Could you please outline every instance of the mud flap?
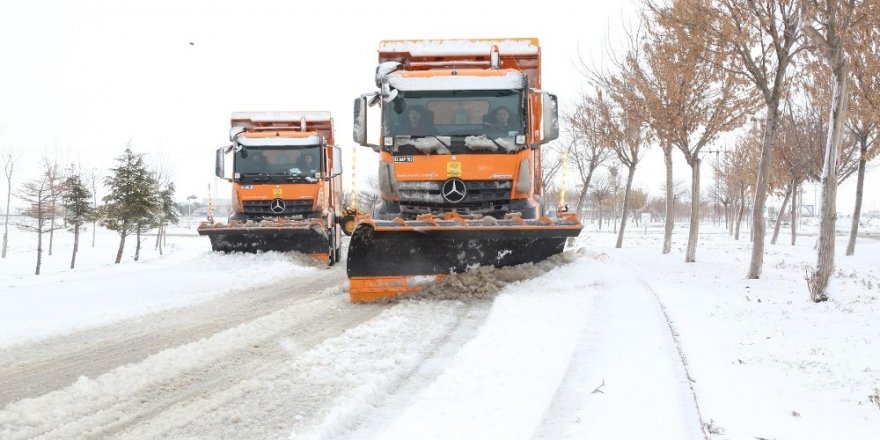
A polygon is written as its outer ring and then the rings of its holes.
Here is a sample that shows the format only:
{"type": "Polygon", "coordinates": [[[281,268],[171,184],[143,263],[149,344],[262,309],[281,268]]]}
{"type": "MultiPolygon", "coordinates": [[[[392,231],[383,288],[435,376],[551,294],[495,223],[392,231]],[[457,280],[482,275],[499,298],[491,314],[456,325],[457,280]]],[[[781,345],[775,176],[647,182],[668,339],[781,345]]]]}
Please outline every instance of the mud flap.
{"type": "Polygon", "coordinates": [[[350,281],[350,291],[353,301],[367,301],[377,297],[392,296],[399,293],[419,290],[425,286],[424,278],[463,272],[481,266],[501,267],[541,261],[563,251],[567,238],[578,236],[582,226],[573,219],[553,221],[548,219],[530,220],[495,220],[467,221],[460,219],[442,222],[428,217],[425,221],[360,221],[351,239],[348,250],[347,271],[350,281]]]}

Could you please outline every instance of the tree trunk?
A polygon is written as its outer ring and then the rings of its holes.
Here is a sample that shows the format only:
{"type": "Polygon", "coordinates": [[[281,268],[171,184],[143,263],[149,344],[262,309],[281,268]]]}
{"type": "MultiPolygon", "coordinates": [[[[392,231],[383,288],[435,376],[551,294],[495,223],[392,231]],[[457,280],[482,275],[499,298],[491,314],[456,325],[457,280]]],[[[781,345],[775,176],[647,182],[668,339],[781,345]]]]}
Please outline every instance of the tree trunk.
{"type": "Polygon", "coordinates": [[[738,206],[736,198],[734,198],[731,204],[730,222],[728,226],[728,233],[730,236],[734,236],[734,229],[735,225],[734,216],[738,211],[738,206]]]}
{"type": "Polygon", "coordinates": [[[71,260],[70,269],[74,269],[75,267],[76,256],[78,249],[79,240],[80,232],[80,224],[74,224],[74,241],[72,255],[71,260]]]}
{"type": "Polygon", "coordinates": [[[666,173],[666,199],[665,203],[666,207],[664,231],[664,236],[662,254],[667,254],[671,252],[671,242],[674,225],[674,193],[672,151],[671,147],[663,148],[666,173]]]}
{"type": "Polygon", "coordinates": [[[579,196],[576,210],[577,216],[579,220],[583,221],[583,216],[586,206],[588,199],[588,191],[593,172],[594,169],[591,168],[588,172],[587,179],[583,182],[583,186],[579,196]]]}
{"type": "Polygon", "coordinates": [[[42,228],[44,220],[38,219],[37,224],[38,229],[37,232],[38,237],[37,256],[35,272],[35,275],[40,275],[42,255],[42,228]]]}
{"type": "Polygon", "coordinates": [[[728,203],[723,203],[724,216],[725,224],[725,228],[728,228],[729,226],[729,220],[728,203]]]}
{"type": "Polygon", "coordinates": [[[772,236],[771,244],[775,245],[779,234],[781,224],[786,211],[791,194],[791,191],[786,191],[784,199],[777,216],[776,221],[774,227],[773,238],[772,236]]]}
{"type": "Polygon", "coordinates": [[[166,230],[165,229],[166,227],[163,223],[159,228],[159,240],[157,241],[158,245],[158,248],[160,256],[164,254],[163,253],[164,242],[166,234],[166,230]]]}
{"type": "Polygon", "coordinates": [[[601,232],[602,226],[602,219],[603,221],[602,215],[601,200],[597,200],[598,207],[597,212],[598,210],[598,230],[600,230],[601,232]]]}
{"type": "Polygon", "coordinates": [[[690,220],[688,242],[686,254],[686,262],[695,262],[695,257],[698,237],[700,216],[700,169],[701,161],[698,157],[694,156],[690,163],[692,174],[692,183],[691,206],[690,220]]]}
{"type": "Polygon", "coordinates": [[[7,200],[6,208],[5,213],[5,219],[3,239],[2,248],[2,258],[6,258],[8,241],[8,232],[9,216],[9,212],[11,200],[11,188],[12,190],[11,181],[11,175],[7,180],[8,185],[7,200]]]}
{"type": "Polygon", "coordinates": [[[848,65],[841,59],[839,63],[835,63],[832,103],[829,125],[829,130],[826,141],[824,163],[822,177],[822,195],[820,229],[818,245],[817,270],[811,275],[808,285],[812,302],[820,302],[828,299],[827,288],[829,279],[834,269],[835,230],[836,208],[836,191],[837,187],[836,164],[837,150],[841,142],[847,110],[848,88],[848,65]]]}
{"type": "Polygon", "coordinates": [[[49,242],[48,255],[51,256],[52,255],[53,247],[55,224],[56,205],[56,201],[55,180],[51,180],[50,193],[51,200],[50,205],[50,217],[49,242]]]}
{"type": "Polygon", "coordinates": [[[139,254],[141,247],[141,225],[139,224],[137,225],[136,236],[136,249],[134,259],[134,261],[139,261],[139,254]]]}
{"type": "Polygon", "coordinates": [[[622,246],[626,223],[629,210],[628,202],[629,198],[636,165],[634,163],[633,166],[628,168],[628,173],[626,186],[625,190],[619,230],[616,244],[616,248],[621,248],[622,246]]]}
{"type": "Polygon", "coordinates": [[[740,195],[740,200],[739,209],[735,226],[735,235],[734,233],[735,240],[739,240],[740,236],[740,229],[743,217],[744,217],[745,203],[745,190],[741,184],[740,195]]]}
{"type": "Polygon", "coordinates": [[[797,216],[798,208],[801,204],[798,190],[800,183],[792,180],[792,189],[791,222],[791,244],[793,247],[796,243],[797,231],[797,216]]]}
{"type": "Polygon", "coordinates": [[[122,257],[127,233],[123,232],[120,232],[120,241],[115,263],[118,264],[121,262],[122,257]]]}
{"type": "Polygon", "coordinates": [[[765,206],[773,152],[778,119],[779,98],[774,94],[767,104],[767,115],[761,155],[758,172],[758,178],[755,190],[755,196],[752,211],[752,235],[753,239],[751,260],[747,276],[748,280],[760,278],[763,262],[765,239],[765,226],[763,212],[765,206]]]}
{"type": "Polygon", "coordinates": [[[858,232],[863,195],[866,166],[867,140],[867,136],[861,136],[860,143],[860,157],[858,169],[855,206],[853,211],[852,222],[849,240],[846,250],[846,256],[853,256],[858,232]]]}

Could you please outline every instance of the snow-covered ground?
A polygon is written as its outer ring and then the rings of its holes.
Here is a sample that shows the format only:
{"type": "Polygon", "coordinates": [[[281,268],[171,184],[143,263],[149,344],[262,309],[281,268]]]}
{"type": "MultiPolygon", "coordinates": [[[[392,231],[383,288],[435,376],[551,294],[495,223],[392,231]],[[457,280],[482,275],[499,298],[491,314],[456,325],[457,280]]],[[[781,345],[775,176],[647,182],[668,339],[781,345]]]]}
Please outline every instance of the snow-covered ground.
{"type": "MultiPolygon", "coordinates": [[[[127,438],[640,438],[787,439],[876,438],[880,421],[880,240],[861,238],[854,257],[844,257],[845,236],[838,243],[837,271],[830,302],[810,304],[803,274],[815,259],[812,237],[802,237],[792,247],[785,228],[777,245],[768,245],[761,280],[745,280],[750,251],[747,238],[736,242],[722,229],[704,223],[696,263],[684,264],[685,227],[677,227],[672,254],[661,255],[661,228],[630,225],[623,249],[613,249],[615,234],[590,225],[570,251],[541,264],[505,270],[483,270],[450,279],[442,299],[426,295],[373,309],[347,303],[343,288],[320,291],[307,300],[186,345],[166,349],[138,362],[80,379],[68,387],[8,404],[0,413],[0,438],[73,438],[88,435],[127,438]],[[217,379],[190,392],[177,378],[207,380],[217,379]],[[197,396],[168,398],[165,406],[150,407],[164,392],[197,396]],[[360,318],[336,327],[335,321],[356,315],[360,318]],[[316,339],[322,328],[334,330],[316,339]]],[[[112,265],[116,242],[108,234],[105,246],[82,253],[83,269],[64,270],[69,254],[59,250],[47,260],[45,275],[32,276],[32,256],[16,246],[12,263],[0,262],[0,346],[31,340],[221,297],[236,289],[324,269],[297,258],[273,254],[247,256],[210,254],[206,238],[169,236],[166,256],[157,256],[150,240],[141,261],[112,265]]],[[[876,234],[880,226],[867,220],[865,234],[876,234]]]]}
{"type": "Polygon", "coordinates": [[[36,235],[11,228],[7,258],[0,260],[0,347],[54,334],[60,334],[202,301],[245,287],[266,284],[285,276],[319,270],[304,257],[272,253],[260,255],[244,254],[221,255],[211,252],[208,238],[197,236],[193,228],[180,227],[170,228],[163,256],[155,248],[155,236],[143,238],[140,261],[134,262],[135,238],[128,237],[122,262],[114,265],[119,239],[115,233],[99,227],[93,249],[91,231],[83,232],[74,270],[69,269],[74,235],[66,230],[54,231],[53,255],[48,255],[48,234],[44,235],[41,275],[34,276],[36,260],[36,235]]]}

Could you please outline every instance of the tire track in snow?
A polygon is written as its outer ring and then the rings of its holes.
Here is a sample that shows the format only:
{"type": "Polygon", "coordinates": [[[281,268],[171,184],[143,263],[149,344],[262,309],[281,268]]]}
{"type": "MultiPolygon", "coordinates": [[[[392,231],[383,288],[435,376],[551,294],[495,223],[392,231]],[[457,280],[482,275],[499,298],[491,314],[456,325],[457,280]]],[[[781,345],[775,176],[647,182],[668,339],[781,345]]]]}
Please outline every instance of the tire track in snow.
{"type": "Polygon", "coordinates": [[[303,344],[318,343],[321,339],[341,332],[354,321],[365,321],[382,310],[382,306],[357,307],[349,304],[340,288],[331,288],[291,306],[192,343],[160,352],[139,363],[122,366],[94,379],[81,378],[71,386],[33,399],[26,399],[7,406],[0,414],[0,438],[102,438],[165,409],[180,401],[197,400],[249,379],[256,369],[282,365],[291,354],[272,345],[272,341],[304,333],[303,344]],[[334,320],[340,314],[348,319],[334,320]],[[322,327],[322,332],[308,330],[322,327]]]}
{"type": "Polygon", "coordinates": [[[535,435],[538,439],[625,438],[658,438],[703,439],[707,437],[691,386],[690,379],[671,324],[654,292],[631,272],[614,263],[609,264],[600,256],[601,267],[590,295],[589,318],[573,353],[569,367],[535,435]]]}
{"type": "Polygon", "coordinates": [[[331,270],[317,269],[313,273],[301,274],[268,285],[230,293],[203,303],[153,314],[34,343],[6,348],[0,351],[0,407],[26,397],[34,397],[69,385],[81,376],[94,377],[121,365],[138,362],[159,351],[188,343],[288,306],[317,292],[333,286],[341,286],[345,281],[344,269],[338,265],[331,270]]]}
{"type": "Polygon", "coordinates": [[[365,438],[409,401],[418,391],[442,372],[446,363],[475,332],[484,321],[493,295],[509,282],[538,276],[564,260],[555,260],[538,267],[529,266],[497,270],[488,268],[451,278],[445,283],[431,288],[417,300],[392,301],[381,315],[319,345],[288,363],[281,369],[265,369],[237,386],[205,398],[183,402],[125,433],[122,438],[158,437],[257,438],[292,436],[317,439],[365,438]]]}
{"type": "MultiPolygon", "coordinates": [[[[494,280],[476,290],[465,278],[451,277],[453,283],[441,289],[454,297],[458,291],[466,300],[427,300],[375,305],[350,305],[340,288],[298,300],[295,305],[189,344],[164,350],[136,364],[121,366],[94,379],[82,378],[67,388],[36,398],[17,402],[0,411],[0,438],[88,438],[273,437],[293,430],[312,438],[334,438],[364,428],[364,414],[379,408],[392,409],[400,405],[438,374],[447,360],[470,337],[486,316],[486,294],[507,283],[503,270],[494,278],[481,271],[475,280],[494,280]]],[[[510,277],[516,281],[539,275],[545,270],[510,277]]]]}

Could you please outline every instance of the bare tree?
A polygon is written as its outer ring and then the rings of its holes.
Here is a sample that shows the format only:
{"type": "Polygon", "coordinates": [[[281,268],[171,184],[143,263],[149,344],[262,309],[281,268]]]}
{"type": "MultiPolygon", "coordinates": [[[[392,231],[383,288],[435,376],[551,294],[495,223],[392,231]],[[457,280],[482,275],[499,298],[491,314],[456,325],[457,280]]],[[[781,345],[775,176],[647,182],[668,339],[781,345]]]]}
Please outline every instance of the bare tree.
{"type": "Polygon", "coordinates": [[[596,170],[615,154],[601,137],[601,127],[598,119],[596,95],[584,94],[573,112],[564,116],[571,129],[571,141],[568,145],[568,157],[577,170],[580,181],[580,188],[576,210],[579,219],[583,218],[592,179],[596,170]]]}
{"type": "Polygon", "coordinates": [[[762,140],[764,129],[761,124],[756,121],[747,132],[740,136],[735,149],[724,154],[718,166],[718,174],[724,185],[730,190],[737,211],[735,221],[731,223],[729,232],[739,241],[740,227],[747,206],[751,204],[750,199],[754,191],[754,171],[760,155],[762,140]]]}
{"type": "MultiPolygon", "coordinates": [[[[832,76],[820,59],[809,59],[805,65],[804,74],[798,82],[799,86],[803,89],[805,101],[803,106],[799,110],[803,117],[800,136],[803,140],[803,144],[798,152],[801,156],[812,159],[806,163],[810,177],[813,181],[820,182],[824,164],[824,157],[829,131],[827,112],[832,103],[833,91],[829,86],[833,81],[832,76]]],[[[848,129],[843,131],[840,144],[836,150],[833,172],[838,186],[857,172],[859,159],[859,148],[857,140],[848,129]]]]}
{"type": "MultiPolygon", "coordinates": [[[[793,208],[792,212],[796,213],[796,189],[809,175],[808,170],[811,164],[810,156],[804,153],[804,145],[811,143],[809,124],[803,113],[799,112],[799,108],[788,105],[778,131],[777,138],[777,146],[774,150],[774,158],[771,173],[771,186],[783,195],[783,204],[779,211],[774,228],[771,244],[776,243],[787,204],[791,202],[793,208]]],[[[793,218],[790,225],[795,235],[797,233],[793,218]]]]}
{"type": "Polygon", "coordinates": [[[6,258],[8,242],[9,213],[11,205],[12,185],[12,181],[15,165],[19,157],[10,150],[0,153],[0,160],[2,160],[4,169],[4,173],[7,183],[7,196],[5,212],[5,217],[3,238],[2,247],[2,258],[6,258]]]}
{"type": "Polygon", "coordinates": [[[754,188],[754,202],[752,216],[752,229],[753,239],[751,260],[747,277],[753,280],[760,277],[763,263],[765,228],[763,214],[769,185],[770,169],[779,119],[780,103],[788,86],[787,71],[794,57],[801,49],[799,0],[715,0],[712,5],[707,7],[701,2],[693,2],[696,6],[687,14],[695,20],[705,21],[705,17],[713,17],[710,22],[717,23],[716,34],[719,50],[737,61],[732,68],[749,80],[759,91],[765,105],[765,124],[756,184],[754,188]]]}
{"type": "Polygon", "coordinates": [[[39,177],[33,180],[23,183],[17,195],[27,206],[22,212],[22,216],[29,217],[30,221],[23,221],[17,224],[18,228],[27,231],[37,233],[37,258],[36,262],[35,275],[39,275],[41,271],[43,234],[49,231],[49,223],[52,215],[51,210],[51,180],[49,176],[51,171],[44,167],[39,177]]]}
{"type": "MultiPolygon", "coordinates": [[[[673,145],[681,151],[691,169],[691,201],[689,234],[685,262],[695,262],[699,227],[701,149],[718,139],[719,134],[733,130],[743,124],[745,114],[754,111],[755,101],[752,91],[747,88],[745,79],[731,71],[729,58],[712,48],[718,46],[716,29],[718,24],[702,22],[692,25],[688,19],[692,9],[688,1],[678,1],[666,6],[653,3],[647,4],[651,15],[644,20],[650,24],[645,35],[641,58],[629,57],[630,66],[636,86],[644,97],[651,126],[659,138],[668,145],[673,145]]],[[[708,20],[718,16],[704,15],[703,19],[708,20]]]]}
{"type": "Polygon", "coordinates": [[[641,188],[633,188],[630,193],[629,200],[629,210],[633,213],[632,216],[635,221],[636,226],[639,226],[639,222],[640,214],[647,204],[648,198],[647,191],[641,188]]]}
{"type": "Polygon", "coordinates": [[[717,160],[713,167],[714,178],[717,183],[710,188],[710,197],[722,205],[725,228],[729,225],[729,215],[728,208],[731,202],[731,195],[729,189],[719,174],[718,169],[719,164],[717,160]]]}
{"type": "Polygon", "coordinates": [[[48,190],[49,190],[48,211],[47,211],[49,223],[48,231],[49,235],[48,251],[48,255],[51,256],[53,252],[54,232],[57,229],[61,229],[62,227],[56,227],[56,219],[61,215],[60,204],[60,199],[63,192],[63,179],[58,162],[44,157],[44,164],[43,168],[49,185],[48,190]]]}
{"type": "Polygon", "coordinates": [[[864,14],[864,23],[853,27],[848,51],[852,81],[850,88],[849,115],[848,126],[858,145],[858,157],[856,195],[849,240],[846,250],[847,257],[853,255],[857,238],[863,199],[866,164],[880,153],[877,140],[880,135],[880,22],[876,9],[875,9],[864,14]]]}
{"type": "Polygon", "coordinates": [[[367,178],[367,184],[359,187],[359,189],[355,195],[356,206],[360,207],[360,209],[370,212],[380,201],[380,193],[378,179],[373,174],[367,178]]]}
{"type": "Polygon", "coordinates": [[[616,249],[622,246],[629,209],[627,202],[629,197],[636,168],[641,159],[641,150],[649,141],[651,136],[643,114],[644,102],[637,92],[628,86],[630,73],[622,71],[620,75],[610,75],[601,80],[611,99],[603,98],[601,92],[596,99],[598,116],[601,126],[600,138],[613,150],[618,160],[627,170],[622,212],[620,217],[621,221],[616,244],[616,249]]]}
{"type": "Polygon", "coordinates": [[[612,182],[607,173],[599,176],[594,183],[592,193],[597,205],[596,209],[598,216],[598,229],[602,230],[603,210],[604,203],[611,199],[612,191],[612,182]]]}
{"type": "Polygon", "coordinates": [[[847,117],[849,65],[845,50],[845,42],[849,37],[849,28],[857,18],[856,4],[855,0],[803,0],[803,15],[812,19],[820,26],[821,31],[806,21],[802,24],[802,29],[830,69],[833,76],[833,91],[829,121],[829,129],[824,152],[824,164],[821,177],[822,189],[822,199],[817,268],[811,275],[808,284],[811,298],[815,303],[827,300],[827,285],[834,268],[834,260],[837,176],[835,175],[837,154],[842,138],[847,117]]]}

